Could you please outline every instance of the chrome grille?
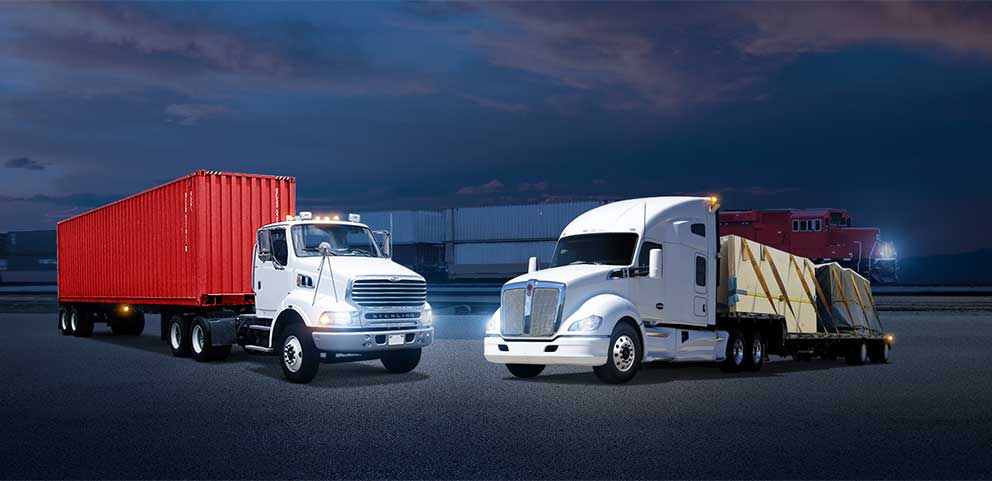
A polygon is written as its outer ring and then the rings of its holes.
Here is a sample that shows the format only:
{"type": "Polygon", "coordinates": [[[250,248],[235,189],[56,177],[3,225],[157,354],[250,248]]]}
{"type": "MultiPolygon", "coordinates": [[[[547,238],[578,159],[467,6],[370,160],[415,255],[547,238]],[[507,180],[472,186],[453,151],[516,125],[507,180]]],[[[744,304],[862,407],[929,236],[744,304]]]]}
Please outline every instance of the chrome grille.
{"type": "Polygon", "coordinates": [[[529,299],[526,293],[528,283],[514,284],[503,290],[501,297],[501,307],[500,326],[501,334],[505,336],[538,337],[552,337],[559,328],[561,303],[564,285],[539,281],[531,281],[530,285],[532,290],[529,299]],[[549,284],[556,287],[548,287],[549,284]]]}
{"type": "Polygon", "coordinates": [[[503,335],[512,336],[518,336],[523,334],[524,320],[525,289],[521,288],[503,290],[501,300],[501,331],[503,335]]]}
{"type": "Polygon", "coordinates": [[[550,288],[534,288],[532,298],[531,318],[529,335],[536,336],[553,336],[556,330],[558,307],[559,290],[550,288]]]}
{"type": "Polygon", "coordinates": [[[364,307],[421,307],[426,301],[427,291],[426,282],[419,279],[401,279],[393,281],[387,278],[380,279],[356,279],[351,286],[350,298],[358,305],[364,307]]]}

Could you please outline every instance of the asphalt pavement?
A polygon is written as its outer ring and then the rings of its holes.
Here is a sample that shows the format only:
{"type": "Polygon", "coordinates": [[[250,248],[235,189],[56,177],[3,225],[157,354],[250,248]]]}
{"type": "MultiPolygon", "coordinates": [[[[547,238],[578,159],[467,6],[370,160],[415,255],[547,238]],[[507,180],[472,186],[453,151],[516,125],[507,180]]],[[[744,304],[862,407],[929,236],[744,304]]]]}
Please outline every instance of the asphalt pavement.
{"type": "MultiPolygon", "coordinates": [[[[104,478],[153,479],[227,478],[992,478],[992,312],[984,310],[921,309],[918,301],[912,310],[883,312],[885,327],[897,336],[891,364],[848,367],[841,361],[798,362],[774,357],[761,373],[729,375],[710,365],[651,365],[627,386],[604,385],[586,368],[552,367],[536,379],[520,380],[482,358],[483,315],[438,316],[438,338],[414,373],[390,375],[376,362],[323,365],[313,384],[297,385],[284,382],[276,359],[235,350],[226,362],[205,364],[172,357],[166,345],[158,340],[157,317],[150,316],[146,333],[138,338],[114,337],[101,325],[89,339],[59,336],[54,314],[1,313],[0,372],[5,385],[0,390],[0,478],[104,478]]],[[[977,300],[964,297],[963,309],[977,300]]]]}

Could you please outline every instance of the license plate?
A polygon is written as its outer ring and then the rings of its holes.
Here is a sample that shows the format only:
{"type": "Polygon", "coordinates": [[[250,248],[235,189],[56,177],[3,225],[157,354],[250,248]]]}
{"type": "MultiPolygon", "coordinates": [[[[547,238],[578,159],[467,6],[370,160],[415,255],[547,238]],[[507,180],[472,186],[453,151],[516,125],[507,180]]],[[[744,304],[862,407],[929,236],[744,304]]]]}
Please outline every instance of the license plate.
{"type": "Polygon", "coordinates": [[[405,340],[405,335],[401,334],[397,335],[388,335],[388,345],[400,345],[404,344],[405,340]]]}

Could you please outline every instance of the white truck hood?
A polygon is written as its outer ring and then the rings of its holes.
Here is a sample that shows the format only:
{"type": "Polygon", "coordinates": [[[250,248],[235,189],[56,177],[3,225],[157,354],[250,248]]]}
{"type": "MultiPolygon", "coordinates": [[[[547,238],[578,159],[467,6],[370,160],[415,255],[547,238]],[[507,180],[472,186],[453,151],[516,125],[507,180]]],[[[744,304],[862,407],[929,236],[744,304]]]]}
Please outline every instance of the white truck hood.
{"type": "Polygon", "coordinates": [[[521,275],[508,282],[512,283],[533,280],[556,282],[565,284],[566,288],[563,310],[563,319],[566,319],[587,300],[593,295],[605,293],[625,294],[622,290],[627,283],[607,281],[608,273],[622,266],[593,265],[581,264],[551,268],[521,275]]]}
{"type": "MultiPolygon", "coordinates": [[[[389,259],[364,257],[340,256],[330,256],[324,266],[320,282],[319,290],[322,295],[335,296],[331,289],[332,285],[337,288],[337,298],[344,300],[349,281],[360,276],[385,277],[411,277],[422,278],[419,274],[389,259]],[[333,271],[334,283],[331,282],[331,275],[333,271]]],[[[318,271],[321,261],[320,257],[298,259],[296,272],[310,276],[316,285],[318,279],[318,271]]]]}

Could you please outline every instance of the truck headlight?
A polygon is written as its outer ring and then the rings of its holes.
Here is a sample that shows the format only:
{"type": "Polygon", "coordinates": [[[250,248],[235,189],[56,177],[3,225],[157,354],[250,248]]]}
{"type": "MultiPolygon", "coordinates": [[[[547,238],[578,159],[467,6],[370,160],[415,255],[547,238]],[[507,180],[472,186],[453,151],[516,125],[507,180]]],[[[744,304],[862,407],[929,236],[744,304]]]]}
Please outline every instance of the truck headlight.
{"type": "Polygon", "coordinates": [[[490,318],[487,323],[486,332],[495,333],[500,333],[500,324],[499,311],[497,310],[490,318]]]}
{"type": "Polygon", "coordinates": [[[603,319],[601,316],[593,315],[575,321],[569,326],[568,331],[571,332],[583,332],[594,331],[600,327],[603,319]]]}
{"type": "Polygon", "coordinates": [[[433,313],[432,309],[428,304],[423,311],[421,317],[421,323],[426,326],[431,326],[433,323],[433,313]]]}
{"type": "Polygon", "coordinates": [[[356,311],[331,311],[329,312],[324,312],[319,318],[318,323],[321,325],[328,326],[347,327],[360,325],[359,318],[359,313],[356,311]]]}

